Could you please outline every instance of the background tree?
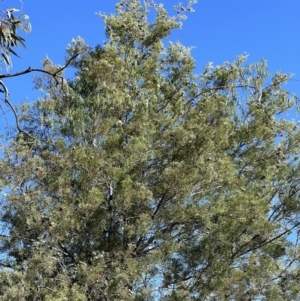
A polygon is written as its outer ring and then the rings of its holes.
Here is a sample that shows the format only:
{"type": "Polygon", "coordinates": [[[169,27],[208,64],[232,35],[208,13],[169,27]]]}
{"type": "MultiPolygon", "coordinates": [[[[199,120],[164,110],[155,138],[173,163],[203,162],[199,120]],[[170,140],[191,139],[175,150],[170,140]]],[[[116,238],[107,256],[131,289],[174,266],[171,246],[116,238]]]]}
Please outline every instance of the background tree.
{"type": "MultiPolygon", "coordinates": [[[[247,66],[243,55],[234,62],[213,68],[208,65],[202,75],[194,75],[195,64],[189,49],[178,43],[165,43],[173,29],[180,28],[180,14],[191,9],[192,1],[185,7],[177,7],[178,17],[169,17],[163,7],[146,2],[144,6],[137,0],[122,0],[116,5],[116,15],[101,15],[106,24],[107,42],[70,63],[76,68],[76,76],[68,84],[58,85],[49,73],[35,82],[47,92],[47,97],[31,105],[23,104],[21,118],[22,126],[33,138],[21,134],[7,147],[3,147],[5,154],[1,161],[1,186],[6,195],[2,200],[2,224],[1,251],[7,256],[1,261],[0,294],[2,300],[277,300],[296,300],[299,296],[298,240],[299,218],[299,131],[295,123],[284,118],[296,105],[296,98],[282,88],[289,76],[277,72],[272,78],[268,73],[265,61],[247,66]],[[153,7],[157,17],[151,22],[146,19],[153,7]]],[[[87,49],[82,39],[73,41],[66,51],[71,59],[79,49],[87,49]]]]}

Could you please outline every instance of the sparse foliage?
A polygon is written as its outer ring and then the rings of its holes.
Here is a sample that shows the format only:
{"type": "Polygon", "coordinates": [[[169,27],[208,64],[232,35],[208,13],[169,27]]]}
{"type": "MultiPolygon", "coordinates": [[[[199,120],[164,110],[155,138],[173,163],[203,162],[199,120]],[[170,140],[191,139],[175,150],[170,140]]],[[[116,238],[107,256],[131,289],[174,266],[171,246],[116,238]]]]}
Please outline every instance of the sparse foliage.
{"type": "Polygon", "coordinates": [[[26,49],[25,39],[19,35],[18,30],[19,29],[26,33],[31,32],[31,25],[29,21],[29,17],[18,9],[14,8],[9,8],[4,11],[0,9],[0,45],[1,57],[7,68],[11,67],[12,63],[11,58],[11,54],[18,56],[18,54],[12,49],[21,45],[26,49]]]}

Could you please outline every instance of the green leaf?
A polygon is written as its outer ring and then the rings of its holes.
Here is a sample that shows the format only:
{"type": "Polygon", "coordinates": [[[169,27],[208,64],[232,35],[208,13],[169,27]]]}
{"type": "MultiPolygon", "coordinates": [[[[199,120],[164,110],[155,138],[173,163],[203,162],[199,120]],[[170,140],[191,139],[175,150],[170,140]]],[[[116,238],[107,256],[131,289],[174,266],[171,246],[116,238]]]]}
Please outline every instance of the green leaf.
{"type": "Polygon", "coordinates": [[[10,48],[8,49],[10,53],[14,54],[15,56],[20,58],[20,56],[14,51],[10,48]]]}
{"type": "Polygon", "coordinates": [[[26,45],[24,41],[25,41],[25,39],[12,33],[11,32],[11,37],[16,41],[20,42],[20,43],[26,50],[26,45]]]}
{"type": "Polygon", "coordinates": [[[10,66],[11,64],[10,60],[9,55],[5,54],[6,53],[1,53],[1,55],[7,65],[10,66]]]}

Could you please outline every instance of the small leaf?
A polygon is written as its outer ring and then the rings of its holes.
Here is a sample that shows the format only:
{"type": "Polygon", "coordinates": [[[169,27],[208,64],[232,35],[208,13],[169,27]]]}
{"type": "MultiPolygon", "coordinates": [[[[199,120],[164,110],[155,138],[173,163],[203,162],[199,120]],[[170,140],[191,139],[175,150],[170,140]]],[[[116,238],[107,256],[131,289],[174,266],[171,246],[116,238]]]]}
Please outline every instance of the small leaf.
{"type": "Polygon", "coordinates": [[[7,10],[11,12],[11,13],[14,12],[19,12],[20,10],[15,8],[11,8],[7,10]]]}
{"type": "Polygon", "coordinates": [[[20,56],[14,51],[10,48],[8,49],[9,51],[10,52],[16,56],[20,58],[20,56]]]}
{"type": "Polygon", "coordinates": [[[27,49],[25,43],[24,44],[23,40],[19,40],[19,41],[25,49],[27,49]]]}
{"type": "Polygon", "coordinates": [[[11,37],[12,37],[16,40],[22,41],[20,40],[25,41],[25,39],[21,37],[16,35],[13,33],[11,33],[11,37]]]}
{"type": "Polygon", "coordinates": [[[1,53],[2,56],[5,62],[9,67],[11,64],[9,56],[3,53],[1,53]]]}
{"type": "Polygon", "coordinates": [[[11,36],[15,41],[19,41],[24,48],[26,49],[26,46],[24,42],[26,40],[24,39],[23,38],[16,35],[12,33],[11,32],[11,36]]]}
{"type": "Polygon", "coordinates": [[[16,24],[14,25],[19,24],[22,22],[20,20],[16,19],[12,21],[12,24],[16,24]]]}
{"type": "MultiPolygon", "coordinates": [[[[4,34],[2,30],[0,30],[0,40],[3,38],[5,38],[4,34]]],[[[0,42],[1,45],[3,43],[1,42],[0,42]]]]}

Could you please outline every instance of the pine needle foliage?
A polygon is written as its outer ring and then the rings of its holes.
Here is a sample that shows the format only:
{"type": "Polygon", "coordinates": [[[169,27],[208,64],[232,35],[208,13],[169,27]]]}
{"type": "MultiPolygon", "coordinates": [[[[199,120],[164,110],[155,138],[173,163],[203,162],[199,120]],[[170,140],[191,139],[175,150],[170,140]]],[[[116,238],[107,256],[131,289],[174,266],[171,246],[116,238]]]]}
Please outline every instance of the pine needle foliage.
{"type": "Polygon", "coordinates": [[[0,179],[3,195],[1,203],[1,249],[0,292],[1,300],[85,301],[120,300],[299,300],[299,248],[298,243],[299,221],[299,129],[294,122],[286,118],[290,110],[296,111],[297,99],[282,87],[289,77],[280,73],[270,76],[265,61],[246,65],[246,56],[239,56],[234,62],[215,67],[208,65],[201,75],[195,74],[195,63],[190,49],[179,43],[166,42],[172,31],[180,27],[180,16],[170,17],[162,6],[131,0],[121,0],[116,7],[116,15],[100,14],[106,25],[107,42],[93,50],[88,48],[81,39],[74,40],[67,50],[69,56],[79,47],[89,50],[72,64],[76,71],[75,78],[58,86],[46,76],[37,82],[47,93],[47,98],[22,106],[22,126],[36,139],[20,134],[5,149],[0,164],[0,179]],[[148,20],[149,12],[157,14],[153,21],[148,20]]]}

